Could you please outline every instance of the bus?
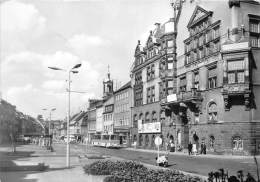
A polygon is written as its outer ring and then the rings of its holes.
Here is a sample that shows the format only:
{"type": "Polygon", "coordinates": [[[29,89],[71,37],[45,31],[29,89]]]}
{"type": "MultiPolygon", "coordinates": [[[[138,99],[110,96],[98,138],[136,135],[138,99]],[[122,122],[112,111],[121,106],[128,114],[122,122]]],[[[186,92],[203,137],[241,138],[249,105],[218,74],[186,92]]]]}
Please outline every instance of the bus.
{"type": "Polygon", "coordinates": [[[94,146],[104,147],[109,148],[118,148],[120,147],[120,143],[119,136],[117,135],[111,135],[105,134],[99,135],[101,134],[95,134],[97,135],[93,135],[91,144],[94,146]]]}

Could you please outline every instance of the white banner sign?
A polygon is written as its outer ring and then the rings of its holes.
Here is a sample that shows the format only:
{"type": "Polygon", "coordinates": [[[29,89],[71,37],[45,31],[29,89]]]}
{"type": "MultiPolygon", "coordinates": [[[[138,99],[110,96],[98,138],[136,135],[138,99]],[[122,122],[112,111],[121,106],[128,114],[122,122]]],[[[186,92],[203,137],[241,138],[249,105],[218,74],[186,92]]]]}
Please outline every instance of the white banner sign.
{"type": "Polygon", "coordinates": [[[141,120],[138,120],[138,133],[160,133],[161,131],[161,124],[160,122],[148,123],[144,123],[143,125],[141,120]]]}

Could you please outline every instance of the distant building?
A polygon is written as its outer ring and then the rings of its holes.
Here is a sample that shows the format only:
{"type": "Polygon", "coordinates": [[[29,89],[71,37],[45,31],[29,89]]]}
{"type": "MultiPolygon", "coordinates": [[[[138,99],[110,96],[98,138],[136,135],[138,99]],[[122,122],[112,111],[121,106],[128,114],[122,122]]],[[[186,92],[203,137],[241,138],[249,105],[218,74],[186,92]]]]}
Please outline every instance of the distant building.
{"type": "Polygon", "coordinates": [[[120,144],[129,145],[130,145],[130,138],[131,118],[131,109],[133,101],[132,100],[132,90],[131,83],[130,81],[124,85],[114,92],[114,133],[118,135],[119,136],[120,144]]]}
{"type": "Polygon", "coordinates": [[[103,100],[101,99],[90,99],[89,102],[89,106],[87,112],[87,128],[88,128],[87,131],[87,138],[88,142],[91,142],[91,140],[96,133],[97,115],[96,110],[97,112],[97,107],[99,107],[101,103],[102,106],[103,100]]]}

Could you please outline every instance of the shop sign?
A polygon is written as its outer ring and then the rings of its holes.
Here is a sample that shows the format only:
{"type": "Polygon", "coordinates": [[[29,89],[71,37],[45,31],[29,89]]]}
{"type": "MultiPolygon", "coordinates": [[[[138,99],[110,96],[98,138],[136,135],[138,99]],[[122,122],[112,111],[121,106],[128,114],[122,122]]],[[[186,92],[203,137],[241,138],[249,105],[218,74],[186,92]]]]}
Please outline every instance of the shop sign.
{"type": "Polygon", "coordinates": [[[159,122],[150,123],[146,123],[142,124],[142,122],[139,123],[138,121],[138,133],[160,133],[161,131],[161,123],[159,122]]]}
{"type": "Polygon", "coordinates": [[[167,96],[167,102],[170,102],[177,101],[177,95],[175,94],[171,94],[167,96]]]}

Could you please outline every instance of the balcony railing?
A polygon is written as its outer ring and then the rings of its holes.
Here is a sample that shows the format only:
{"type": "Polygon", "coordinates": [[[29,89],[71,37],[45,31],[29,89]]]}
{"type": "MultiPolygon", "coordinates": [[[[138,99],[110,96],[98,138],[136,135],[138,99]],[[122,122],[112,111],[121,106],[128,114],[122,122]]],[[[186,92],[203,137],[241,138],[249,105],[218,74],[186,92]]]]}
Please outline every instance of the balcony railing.
{"type": "Polygon", "coordinates": [[[202,99],[201,92],[196,89],[197,88],[192,88],[191,91],[185,92],[181,92],[178,94],[177,95],[177,100],[180,101],[185,101],[196,100],[200,100],[202,99]]]}

